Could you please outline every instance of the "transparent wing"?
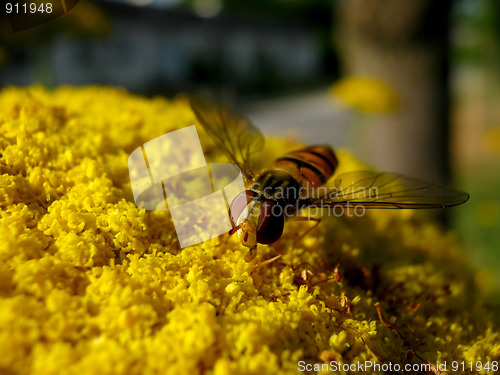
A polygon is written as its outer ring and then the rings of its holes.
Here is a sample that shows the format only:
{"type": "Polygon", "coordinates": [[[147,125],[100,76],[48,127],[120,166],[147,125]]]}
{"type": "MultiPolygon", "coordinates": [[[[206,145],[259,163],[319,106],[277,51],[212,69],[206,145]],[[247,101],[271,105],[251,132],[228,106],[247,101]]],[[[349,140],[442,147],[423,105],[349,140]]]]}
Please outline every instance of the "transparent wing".
{"type": "Polygon", "coordinates": [[[262,149],[264,145],[264,137],[260,132],[248,119],[243,116],[233,112],[222,106],[220,106],[205,98],[197,97],[190,97],[190,104],[199,122],[203,127],[215,143],[219,147],[223,150],[232,162],[238,166],[246,177],[251,177],[253,174],[250,167],[250,155],[262,149]]]}
{"type": "Polygon", "coordinates": [[[389,208],[443,208],[458,205],[467,201],[469,197],[467,193],[447,187],[422,181],[397,174],[368,171],[346,172],[317,189],[317,195],[311,199],[310,206],[317,207],[330,207],[340,205],[361,206],[380,209],[389,208]]]}

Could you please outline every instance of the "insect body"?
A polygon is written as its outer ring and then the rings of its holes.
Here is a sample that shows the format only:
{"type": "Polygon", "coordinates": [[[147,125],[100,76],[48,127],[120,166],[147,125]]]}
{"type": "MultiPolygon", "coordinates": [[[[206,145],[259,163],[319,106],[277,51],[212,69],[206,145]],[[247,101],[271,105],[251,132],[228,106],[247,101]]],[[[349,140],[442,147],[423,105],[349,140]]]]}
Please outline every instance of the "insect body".
{"type": "Polygon", "coordinates": [[[278,159],[267,169],[255,176],[250,166],[250,155],[263,147],[264,140],[260,132],[244,117],[203,99],[191,98],[190,104],[199,122],[214,141],[226,154],[231,161],[239,167],[249,186],[248,190],[240,193],[233,201],[230,208],[232,218],[242,244],[253,251],[258,243],[269,244],[276,242],[282,235],[285,219],[295,215],[306,207],[333,208],[339,206],[345,207],[382,208],[442,208],[464,203],[469,197],[467,193],[440,185],[424,182],[397,174],[369,171],[360,171],[348,172],[331,179],[338,165],[338,161],[332,149],[327,146],[314,146],[289,153],[278,159]]]}
{"type": "Polygon", "coordinates": [[[293,216],[309,203],[309,197],[313,195],[313,189],[324,184],[333,174],[338,163],[334,153],[329,146],[314,146],[301,150],[292,152],[277,160],[267,169],[256,176],[250,188],[236,197],[231,206],[231,214],[237,218],[236,223],[239,227],[238,231],[242,244],[252,249],[259,243],[264,244],[273,243],[279,239],[283,231],[285,218],[293,216]]]}

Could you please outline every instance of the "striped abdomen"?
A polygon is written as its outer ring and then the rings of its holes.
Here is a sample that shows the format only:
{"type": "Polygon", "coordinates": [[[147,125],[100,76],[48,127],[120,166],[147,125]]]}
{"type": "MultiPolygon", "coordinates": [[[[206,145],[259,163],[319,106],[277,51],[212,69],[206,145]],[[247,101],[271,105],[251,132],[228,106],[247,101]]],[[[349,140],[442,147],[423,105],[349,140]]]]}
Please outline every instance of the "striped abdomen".
{"type": "Polygon", "coordinates": [[[250,189],[262,193],[267,197],[277,200],[283,200],[287,203],[291,203],[300,199],[305,199],[311,190],[325,183],[333,174],[338,164],[337,159],[332,149],[327,146],[313,146],[304,149],[289,153],[275,161],[270,168],[259,175],[250,189]]]}

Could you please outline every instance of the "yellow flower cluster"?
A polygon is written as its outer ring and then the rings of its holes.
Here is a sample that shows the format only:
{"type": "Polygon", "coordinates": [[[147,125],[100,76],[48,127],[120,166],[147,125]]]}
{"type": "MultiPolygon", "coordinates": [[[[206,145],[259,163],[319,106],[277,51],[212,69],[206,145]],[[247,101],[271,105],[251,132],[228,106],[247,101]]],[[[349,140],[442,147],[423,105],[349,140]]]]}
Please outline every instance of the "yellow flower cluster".
{"type": "Polygon", "coordinates": [[[367,114],[377,114],[390,113],[396,111],[400,104],[400,99],[398,94],[394,89],[384,82],[376,78],[365,76],[348,76],[333,84],[329,90],[329,94],[334,98],[346,106],[367,114]]]}
{"type": "MultiPolygon", "coordinates": [[[[417,214],[395,212],[371,213],[361,218],[344,217],[327,219],[304,238],[299,237],[312,223],[290,220],[281,241],[285,257],[250,274],[256,263],[277,254],[273,247],[259,246],[257,259],[249,264],[244,259],[245,250],[234,236],[218,247],[218,239],[180,250],[169,212],[139,210],[133,201],[128,174],[127,156],[141,144],[165,133],[195,123],[186,100],[144,99],[114,88],[94,87],[62,87],[50,92],[41,87],[3,89],[0,98],[0,372],[10,374],[274,374],[294,374],[306,365],[399,364],[428,364],[430,373],[445,361],[451,374],[451,361],[491,364],[482,374],[495,374],[491,363],[500,357],[500,334],[493,317],[495,312],[480,305],[473,282],[473,274],[453,238],[417,214]]],[[[259,165],[294,146],[284,140],[268,140],[269,146],[255,158],[259,165]]],[[[347,152],[338,152],[342,169],[357,168],[357,163],[347,152]]],[[[221,158],[215,148],[206,150],[206,154],[221,158]]]]}

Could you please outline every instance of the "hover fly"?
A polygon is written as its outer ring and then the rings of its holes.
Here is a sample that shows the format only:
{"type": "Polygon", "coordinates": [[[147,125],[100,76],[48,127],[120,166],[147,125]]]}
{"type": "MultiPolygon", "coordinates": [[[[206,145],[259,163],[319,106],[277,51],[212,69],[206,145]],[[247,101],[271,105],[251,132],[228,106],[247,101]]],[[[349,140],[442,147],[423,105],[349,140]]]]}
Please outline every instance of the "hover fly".
{"type": "Polygon", "coordinates": [[[200,124],[214,142],[241,171],[249,188],[235,197],[230,206],[230,213],[235,225],[230,234],[237,232],[242,244],[249,249],[249,260],[258,244],[272,244],[279,240],[283,232],[285,219],[296,215],[305,208],[357,207],[383,209],[392,208],[442,208],[463,204],[469,197],[467,193],[440,185],[424,182],[397,174],[371,171],[358,171],[345,173],[331,179],[338,165],[337,157],[331,147],[322,145],[312,146],[289,153],[276,160],[266,169],[257,174],[252,171],[250,163],[250,155],[262,149],[264,145],[264,138],[257,128],[246,118],[204,98],[190,98],[190,105],[200,124]]]}

